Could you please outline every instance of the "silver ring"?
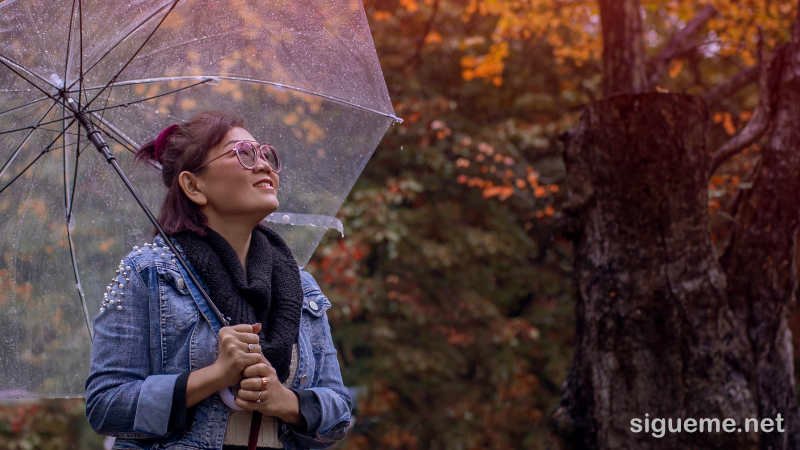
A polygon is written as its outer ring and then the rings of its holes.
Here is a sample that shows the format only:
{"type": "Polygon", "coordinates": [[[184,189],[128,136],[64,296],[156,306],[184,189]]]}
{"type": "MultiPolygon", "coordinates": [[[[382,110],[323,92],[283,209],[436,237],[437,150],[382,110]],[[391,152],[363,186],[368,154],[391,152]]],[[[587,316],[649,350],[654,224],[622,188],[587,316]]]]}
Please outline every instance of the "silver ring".
{"type": "Polygon", "coordinates": [[[255,344],[249,343],[248,346],[248,352],[253,353],[255,352],[254,347],[255,349],[255,344]]]}
{"type": "Polygon", "coordinates": [[[258,396],[256,401],[257,403],[261,403],[262,401],[261,396],[263,392],[264,391],[259,391],[258,396]]]}

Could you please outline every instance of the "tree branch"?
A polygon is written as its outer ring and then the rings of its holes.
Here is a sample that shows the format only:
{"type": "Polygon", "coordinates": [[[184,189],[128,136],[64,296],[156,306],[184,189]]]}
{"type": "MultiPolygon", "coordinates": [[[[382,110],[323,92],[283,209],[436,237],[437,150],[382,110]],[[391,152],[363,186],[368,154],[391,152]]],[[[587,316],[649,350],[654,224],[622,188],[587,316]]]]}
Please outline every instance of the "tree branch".
{"type": "Polygon", "coordinates": [[[430,17],[426,23],[425,29],[422,35],[418,40],[416,44],[415,51],[411,57],[406,61],[405,66],[410,70],[417,66],[421,61],[421,52],[426,40],[432,29],[433,23],[438,13],[440,2],[440,0],[434,0],[433,9],[430,17]]]}
{"type": "Polygon", "coordinates": [[[742,70],[728,80],[711,89],[704,97],[705,102],[709,107],[717,104],[720,100],[733,94],[749,84],[758,80],[760,70],[758,65],[742,70]]]}
{"type": "Polygon", "coordinates": [[[697,47],[695,43],[692,42],[692,38],[702,29],[709,20],[715,16],[718,12],[712,5],[706,5],[683,28],[673,34],[666,46],[662,49],[660,53],[648,61],[647,67],[652,67],[650,75],[648,79],[648,90],[651,90],[663,76],[670,61],[675,58],[697,47]]]}
{"type": "MultiPolygon", "coordinates": [[[[762,63],[759,78],[759,102],[751,119],[742,130],[713,153],[709,176],[717,170],[720,165],[743,150],[762,136],[772,122],[776,109],[779,87],[787,53],[788,45],[784,44],[778,48],[769,64],[762,63]]],[[[759,57],[760,61],[762,53],[759,49],[759,57]]]]}

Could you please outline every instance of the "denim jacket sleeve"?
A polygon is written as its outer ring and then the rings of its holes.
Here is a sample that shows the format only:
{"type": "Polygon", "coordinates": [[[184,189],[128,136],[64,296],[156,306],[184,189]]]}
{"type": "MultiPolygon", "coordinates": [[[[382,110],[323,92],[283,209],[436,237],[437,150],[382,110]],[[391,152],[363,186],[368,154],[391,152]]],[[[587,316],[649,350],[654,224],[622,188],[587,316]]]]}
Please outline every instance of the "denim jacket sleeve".
{"type": "Polygon", "coordinates": [[[352,401],[349,390],[344,386],[336,351],[331,334],[330,327],[323,303],[329,306],[329,301],[322,293],[314,278],[305,269],[300,272],[305,297],[304,304],[314,301],[319,305],[316,310],[304,308],[304,314],[309,311],[310,331],[316,365],[313,377],[314,382],[304,390],[313,392],[320,404],[321,414],[318,428],[301,432],[292,427],[284,425],[281,430],[298,448],[327,448],[346,436],[351,421],[352,401]]]}
{"type": "Polygon", "coordinates": [[[168,432],[168,427],[175,383],[180,374],[155,374],[160,370],[151,366],[158,363],[151,358],[150,328],[158,330],[157,317],[151,318],[150,302],[158,302],[158,298],[151,298],[151,291],[144,280],[156,275],[153,266],[139,270],[129,256],[121,262],[118,274],[107,290],[103,305],[94,321],[94,335],[92,347],[90,372],[86,382],[86,413],[91,426],[99,433],[112,436],[132,438],[148,438],[165,436],[168,432]]]}

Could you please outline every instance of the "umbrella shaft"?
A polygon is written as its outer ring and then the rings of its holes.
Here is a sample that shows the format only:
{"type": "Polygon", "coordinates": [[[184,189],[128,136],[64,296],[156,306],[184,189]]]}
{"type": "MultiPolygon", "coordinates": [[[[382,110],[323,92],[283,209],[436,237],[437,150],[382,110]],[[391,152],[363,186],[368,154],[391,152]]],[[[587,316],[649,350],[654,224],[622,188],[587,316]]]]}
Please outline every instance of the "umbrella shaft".
{"type": "MultiPolygon", "coordinates": [[[[109,147],[103,135],[87,118],[85,113],[81,111],[77,111],[73,110],[76,118],[85,129],[87,133],[87,137],[103,155],[109,163],[116,159],[109,147]]],[[[74,100],[70,98],[67,102],[74,107],[74,100]]]]}

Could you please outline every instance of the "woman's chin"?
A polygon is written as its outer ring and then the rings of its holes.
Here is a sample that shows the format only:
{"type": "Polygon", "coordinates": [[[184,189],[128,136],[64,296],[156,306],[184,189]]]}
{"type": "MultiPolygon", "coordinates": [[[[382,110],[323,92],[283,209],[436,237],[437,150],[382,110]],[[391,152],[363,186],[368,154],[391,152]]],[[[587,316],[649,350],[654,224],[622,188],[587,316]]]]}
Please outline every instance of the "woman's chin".
{"type": "Polygon", "coordinates": [[[267,205],[265,205],[265,207],[261,212],[261,218],[265,218],[277,210],[279,206],[279,202],[277,200],[267,205]]]}

